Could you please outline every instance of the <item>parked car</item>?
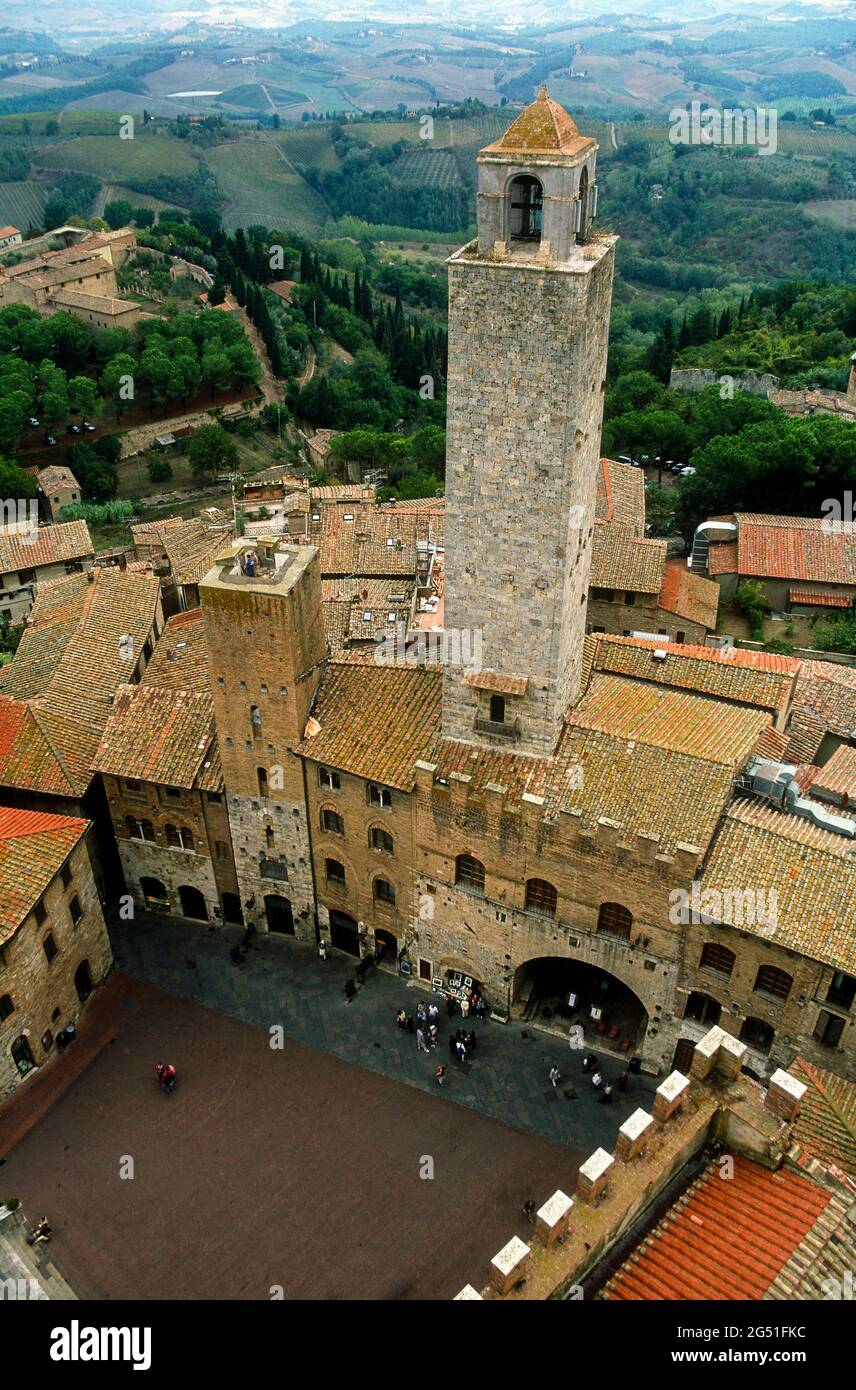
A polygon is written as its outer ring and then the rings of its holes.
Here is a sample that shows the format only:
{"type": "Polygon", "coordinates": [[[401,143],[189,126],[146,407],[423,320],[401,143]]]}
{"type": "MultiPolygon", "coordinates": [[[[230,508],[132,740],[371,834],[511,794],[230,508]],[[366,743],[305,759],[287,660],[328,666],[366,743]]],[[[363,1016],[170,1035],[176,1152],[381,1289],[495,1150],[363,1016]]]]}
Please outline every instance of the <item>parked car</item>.
{"type": "Polygon", "coordinates": [[[96,427],[90,422],[84,420],[82,423],[83,430],[87,432],[94,432],[96,427]]]}
{"type": "Polygon", "coordinates": [[[28,421],[28,425],[34,428],[39,426],[40,422],[37,418],[30,417],[28,421]]]}
{"type": "Polygon", "coordinates": [[[57,441],[55,437],[51,435],[45,435],[45,444],[51,446],[55,445],[57,441]]]}
{"type": "Polygon", "coordinates": [[[81,433],[81,427],[75,424],[71,424],[68,428],[69,433],[77,435],[81,433]]]}

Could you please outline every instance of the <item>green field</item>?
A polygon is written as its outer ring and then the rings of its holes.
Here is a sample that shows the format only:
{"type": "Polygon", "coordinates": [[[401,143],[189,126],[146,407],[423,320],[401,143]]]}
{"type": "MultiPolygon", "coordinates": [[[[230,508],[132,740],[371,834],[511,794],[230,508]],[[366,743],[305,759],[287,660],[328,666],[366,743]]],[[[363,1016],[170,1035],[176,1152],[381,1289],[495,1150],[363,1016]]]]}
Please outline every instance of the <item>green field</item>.
{"type": "Polygon", "coordinates": [[[30,226],[41,227],[43,210],[47,197],[47,188],[42,185],[24,182],[0,183],[0,225],[12,225],[25,233],[30,226]]]}
{"type": "Polygon", "coordinates": [[[455,157],[449,150],[427,148],[409,150],[399,156],[390,167],[391,175],[403,184],[441,188],[460,187],[462,183],[455,157]]]}
{"type": "Polygon", "coordinates": [[[162,135],[139,135],[141,123],[137,123],[137,136],[133,139],[120,139],[117,119],[115,135],[96,135],[73,138],[38,151],[35,161],[42,167],[63,172],[83,172],[112,181],[121,182],[129,177],[151,178],[163,173],[181,175],[193,173],[197,161],[185,142],[162,135]]]}
{"type": "Polygon", "coordinates": [[[206,152],[206,160],[216,176],[228,202],[223,214],[223,226],[230,230],[255,224],[292,229],[308,235],[316,235],[327,219],[327,208],[320,196],[290,167],[271,141],[262,138],[217,146],[206,152]]]}
{"type": "Polygon", "coordinates": [[[173,209],[176,205],[165,201],[153,196],[142,194],[120,184],[109,184],[104,186],[102,192],[103,204],[116,200],[126,199],[135,207],[149,208],[156,213],[169,209],[173,209]]]}
{"type": "Polygon", "coordinates": [[[340,166],[331,141],[329,127],[312,123],[296,129],[277,132],[271,132],[271,136],[291,160],[324,171],[335,170],[340,166]]]}
{"type": "Polygon", "coordinates": [[[801,206],[806,215],[845,230],[856,230],[856,199],[839,199],[837,200],[819,200],[806,202],[801,206]]]}

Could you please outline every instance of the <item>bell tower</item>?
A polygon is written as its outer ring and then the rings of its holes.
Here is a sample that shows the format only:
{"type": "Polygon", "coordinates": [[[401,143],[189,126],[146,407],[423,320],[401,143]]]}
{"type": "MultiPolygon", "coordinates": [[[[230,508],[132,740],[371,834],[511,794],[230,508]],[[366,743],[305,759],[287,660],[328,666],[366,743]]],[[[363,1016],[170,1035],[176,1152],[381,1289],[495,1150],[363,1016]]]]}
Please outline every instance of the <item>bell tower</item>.
{"type": "Polygon", "coordinates": [[[599,457],[615,238],[590,230],[596,207],[596,141],[580,133],[569,115],[542,89],[501,138],[478,155],[478,238],[449,259],[449,335],[445,629],[481,634],[481,671],[450,666],[445,669],[443,733],[448,737],[519,753],[551,755],[565,714],[579,693],[599,457]]]}

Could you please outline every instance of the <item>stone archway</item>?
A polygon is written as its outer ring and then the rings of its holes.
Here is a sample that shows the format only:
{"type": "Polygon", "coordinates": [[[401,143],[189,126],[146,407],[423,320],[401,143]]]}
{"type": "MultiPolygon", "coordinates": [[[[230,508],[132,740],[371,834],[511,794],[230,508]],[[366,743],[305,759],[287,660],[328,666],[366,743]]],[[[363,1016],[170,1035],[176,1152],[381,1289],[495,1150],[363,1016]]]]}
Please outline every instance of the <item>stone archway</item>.
{"type": "Polygon", "coordinates": [[[181,885],[178,889],[182,916],[196,920],[208,920],[208,912],[204,894],[198,889],[189,885],[181,885]]]}
{"type": "Polygon", "coordinates": [[[530,1024],[568,1033],[572,1025],[582,1028],[586,1045],[595,1050],[599,1048],[630,1058],[643,1052],[649,1021],[648,1011],[635,991],[614,974],[602,967],[568,957],[546,956],[531,959],[520,965],[515,973],[512,991],[512,1015],[530,1024]]]}

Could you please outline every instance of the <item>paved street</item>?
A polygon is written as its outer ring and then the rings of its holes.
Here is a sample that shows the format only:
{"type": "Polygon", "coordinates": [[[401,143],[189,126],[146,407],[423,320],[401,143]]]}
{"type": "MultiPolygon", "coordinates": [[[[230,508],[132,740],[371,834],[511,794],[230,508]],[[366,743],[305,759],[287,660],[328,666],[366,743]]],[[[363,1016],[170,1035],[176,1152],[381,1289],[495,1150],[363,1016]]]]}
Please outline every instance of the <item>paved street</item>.
{"type": "MultiPolygon", "coordinates": [[[[219,928],[139,914],[134,922],[114,922],[110,927],[117,967],[131,976],[263,1028],[280,1025],[289,1038],[437,1095],[433,1074],[438,1061],[446,1062],[449,1074],[442,1098],[589,1153],[600,1144],[611,1151],[617,1127],[639,1104],[647,1108],[656,1085],[650,1078],[632,1077],[627,1093],[613,1092],[612,1104],[598,1104],[588,1077],[581,1072],[581,1054],[572,1052],[562,1039],[519,1025],[467,1021],[478,1036],[475,1058],[465,1069],[451,1059],[448,1048],[449,1022],[442,1007],[438,1051],[428,1056],[417,1051],[415,1038],[400,1032],[393,1021],[400,1006],[412,1013],[424,992],[397,976],[371,968],[365,986],[349,1006],[343,999],[343,982],[353,975],[356,960],[335,951],[322,963],[313,948],[284,937],[260,935],[242,968],[232,965],[228,950],[243,935],[240,929],[219,928]],[[557,1094],[547,1079],[552,1064],[559,1066],[564,1081],[557,1094]]],[[[616,1077],[621,1065],[610,1057],[602,1068],[607,1079],[616,1077]]]]}

